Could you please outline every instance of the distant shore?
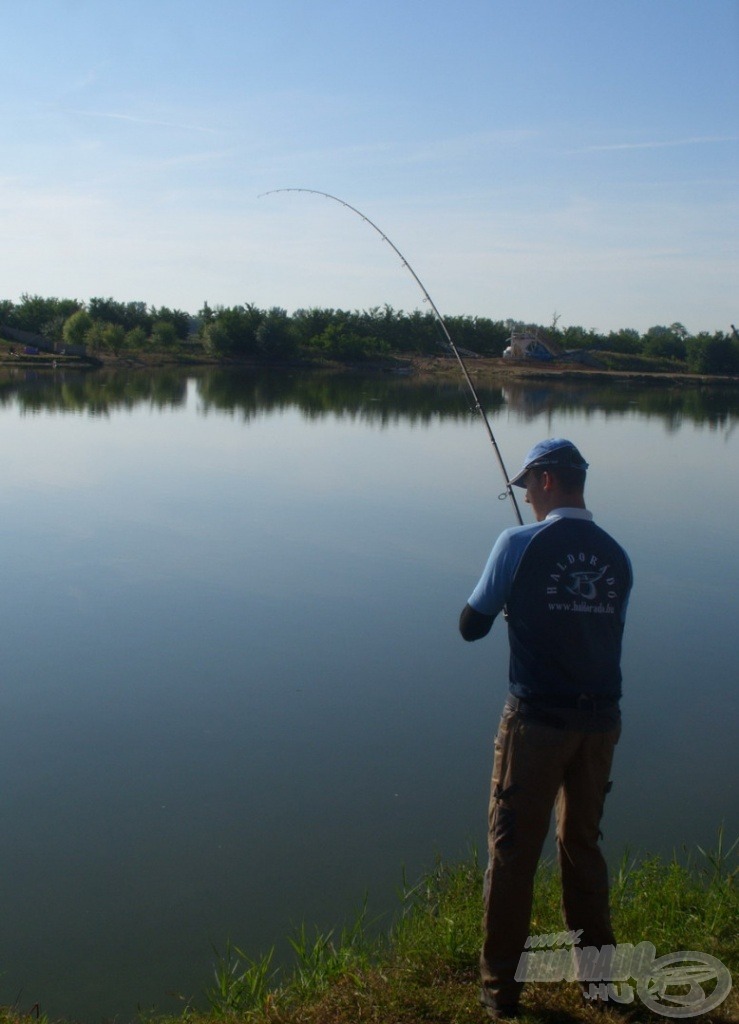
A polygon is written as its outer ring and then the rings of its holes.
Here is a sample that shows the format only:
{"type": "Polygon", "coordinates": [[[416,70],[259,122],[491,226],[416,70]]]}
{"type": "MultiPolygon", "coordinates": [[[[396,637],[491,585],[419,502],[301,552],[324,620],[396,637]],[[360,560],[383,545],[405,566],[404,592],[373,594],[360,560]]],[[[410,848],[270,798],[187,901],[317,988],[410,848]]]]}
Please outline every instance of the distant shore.
{"type": "MultiPolygon", "coordinates": [[[[0,345],[0,368],[33,368],[40,371],[65,368],[92,371],[99,369],[150,369],[180,367],[240,368],[301,369],[308,372],[357,373],[384,373],[410,377],[419,381],[438,379],[456,379],[460,377],[460,367],[453,355],[442,354],[431,356],[410,354],[379,360],[344,362],[333,360],[261,360],[228,358],[212,356],[200,350],[185,350],[149,352],[127,352],[117,356],[108,353],[85,357],[41,352],[31,355],[0,345]]],[[[589,382],[622,380],[634,384],[696,386],[720,385],[739,386],[739,376],[690,373],[681,370],[609,369],[562,361],[542,362],[513,362],[497,357],[465,357],[465,364],[473,383],[493,385],[500,381],[556,381],[589,382]]]]}
{"type": "MultiPolygon", "coordinates": [[[[676,371],[617,370],[591,367],[563,362],[541,363],[516,363],[501,359],[481,357],[465,361],[470,377],[475,381],[494,381],[499,379],[529,381],[569,380],[574,382],[626,380],[633,383],[667,383],[700,385],[713,384],[739,385],[739,377],[724,375],[706,375],[676,371]]],[[[438,377],[458,375],[460,371],[455,358],[445,357],[411,357],[411,373],[417,377],[438,377]]]]}

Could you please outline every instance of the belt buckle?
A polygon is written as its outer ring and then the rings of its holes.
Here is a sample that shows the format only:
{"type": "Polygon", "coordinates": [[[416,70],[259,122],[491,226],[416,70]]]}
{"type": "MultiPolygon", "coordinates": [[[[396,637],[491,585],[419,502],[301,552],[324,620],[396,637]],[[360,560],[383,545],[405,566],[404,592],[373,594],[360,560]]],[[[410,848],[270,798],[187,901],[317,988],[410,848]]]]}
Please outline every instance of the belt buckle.
{"type": "Polygon", "coordinates": [[[594,712],[597,708],[597,698],[590,694],[579,694],[577,698],[577,710],[594,712]]]}

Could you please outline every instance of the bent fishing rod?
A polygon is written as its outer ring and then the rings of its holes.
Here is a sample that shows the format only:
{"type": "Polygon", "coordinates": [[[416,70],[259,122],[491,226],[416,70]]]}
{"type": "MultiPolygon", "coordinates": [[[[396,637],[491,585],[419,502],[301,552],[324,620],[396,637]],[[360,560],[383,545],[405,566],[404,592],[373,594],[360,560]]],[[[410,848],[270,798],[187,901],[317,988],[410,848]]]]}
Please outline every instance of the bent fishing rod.
{"type": "Polygon", "coordinates": [[[474,401],[474,407],[481,417],[505,481],[506,490],[500,497],[510,497],[518,524],[523,525],[523,521],[516,498],[511,486],[503,459],[491,427],[465,363],[451,336],[442,316],[426,288],[404,255],[386,234],[368,217],[358,209],[339,197],[320,190],[304,188],[280,188],[263,193],[263,196],[286,192],[294,192],[318,195],[338,203],[358,216],[374,230],[391,248],[399,258],[403,267],[407,269],[421,290],[425,300],[429,305],[451,350],[456,358],[474,401]]]}

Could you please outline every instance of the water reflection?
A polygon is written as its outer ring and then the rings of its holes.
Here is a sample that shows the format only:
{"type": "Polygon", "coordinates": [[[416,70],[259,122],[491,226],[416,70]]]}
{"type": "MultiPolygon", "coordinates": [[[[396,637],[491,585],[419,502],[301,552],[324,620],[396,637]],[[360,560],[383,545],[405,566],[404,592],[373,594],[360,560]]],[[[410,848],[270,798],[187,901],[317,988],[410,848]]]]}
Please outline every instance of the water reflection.
{"type": "MultiPolygon", "coordinates": [[[[438,379],[421,380],[389,373],[363,374],[233,368],[205,369],[170,368],[153,371],[135,369],[103,371],[58,370],[52,373],[22,370],[0,370],[0,406],[16,405],[24,412],[83,412],[93,416],[106,416],[118,409],[132,409],[142,405],[157,409],[184,407],[192,384],[201,414],[228,412],[248,422],[261,413],[296,409],[310,421],[330,414],[383,425],[403,421],[427,423],[433,420],[458,420],[474,414],[466,385],[462,380],[438,379]]],[[[615,380],[523,382],[503,378],[498,382],[477,384],[480,400],[490,415],[506,407],[524,421],[570,412],[608,416],[634,414],[662,419],[670,432],[689,422],[730,432],[739,417],[739,388],[720,384],[677,384],[673,381],[615,380]]]]}
{"type": "Polygon", "coordinates": [[[106,416],[117,409],[132,409],[143,404],[159,409],[184,405],[187,392],[187,375],[180,370],[159,370],[155,373],[136,371],[128,372],[84,371],[60,369],[47,373],[31,370],[20,369],[16,370],[0,370],[0,406],[16,405],[24,412],[83,412],[93,416],[106,416]]]}
{"type": "Polygon", "coordinates": [[[557,382],[545,385],[507,384],[502,387],[502,393],[506,404],[521,414],[523,418],[532,420],[544,415],[564,412],[593,413],[606,416],[630,413],[645,417],[661,417],[670,431],[678,430],[684,421],[707,425],[714,429],[733,429],[739,414],[739,388],[720,384],[711,385],[687,383],[677,384],[668,380],[651,382],[619,380],[608,383],[596,382],[590,384],[557,382]]]}

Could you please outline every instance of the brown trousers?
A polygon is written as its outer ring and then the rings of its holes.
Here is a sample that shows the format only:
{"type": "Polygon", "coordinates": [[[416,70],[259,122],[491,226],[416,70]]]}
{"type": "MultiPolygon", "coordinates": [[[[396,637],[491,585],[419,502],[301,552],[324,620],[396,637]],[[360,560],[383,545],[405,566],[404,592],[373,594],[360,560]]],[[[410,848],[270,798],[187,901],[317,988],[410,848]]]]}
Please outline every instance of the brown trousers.
{"type": "Polygon", "coordinates": [[[557,849],[562,878],[564,920],[568,930],[582,929],[581,947],[615,944],[610,918],[607,868],[599,846],[599,829],[614,751],[620,732],[620,724],[603,732],[558,727],[524,717],[506,705],[496,738],[489,816],[489,859],[484,888],[484,942],[481,957],[482,1001],[493,1009],[517,1004],[522,985],[514,976],[529,933],[535,873],[555,806],[557,849]]]}

